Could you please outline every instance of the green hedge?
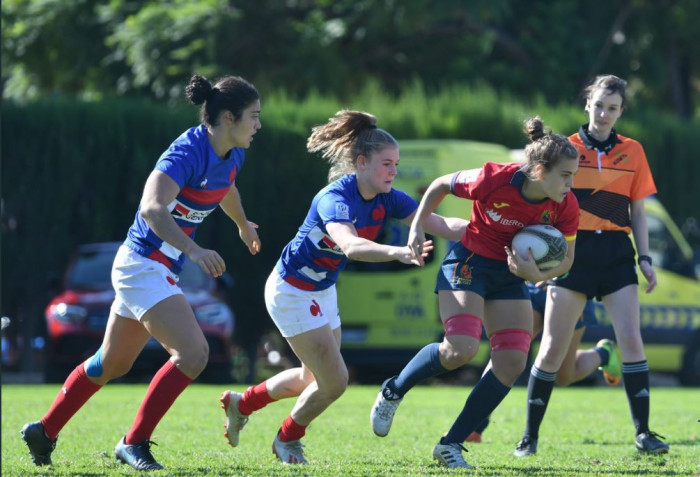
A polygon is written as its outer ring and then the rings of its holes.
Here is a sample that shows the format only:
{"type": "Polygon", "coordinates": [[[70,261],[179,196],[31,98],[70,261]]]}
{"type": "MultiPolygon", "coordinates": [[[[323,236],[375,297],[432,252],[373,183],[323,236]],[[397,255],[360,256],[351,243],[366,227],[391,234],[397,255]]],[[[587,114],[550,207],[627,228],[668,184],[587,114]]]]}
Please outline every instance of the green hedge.
{"type": "MultiPolygon", "coordinates": [[[[2,234],[2,313],[23,316],[25,327],[35,328],[42,322],[41,311],[47,300],[47,275],[61,272],[77,243],[123,239],[135,213],[146,178],[158,156],[180,132],[197,123],[197,109],[183,104],[170,107],[134,100],[117,99],[94,103],[54,100],[22,105],[5,103],[2,110],[2,185],[5,216],[16,216],[18,229],[2,234]]],[[[425,95],[419,84],[397,97],[387,96],[372,86],[351,102],[312,95],[299,102],[279,93],[263,99],[262,130],[256,137],[238,181],[248,217],[259,224],[263,247],[261,255],[251,257],[238,238],[236,226],[221,213],[214,213],[201,227],[197,241],[221,252],[236,283],[231,299],[239,318],[237,338],[241,343],[255,338],[272,324],[265,311],[262,295],[264,282],[285,243],[292,237],[303,218],[313,195],[324,185],[328,167],[318,158],[305,153],[305,142],[311,126],[324,121],[337,110],[345,107],[370,111],[378,116],[380,125],[399,138],[459,138],[501,143],[513,148],[524,146],[521,121],[537,112],[555,131],[570,134],[586,119],[580,106],[552,107],[537,99],[527,106],[499,96],[488,88],[451,88],[432,96],[425,95]]],[[[700,148],[699,122],[686,123],[654,112],[638,111],[620,121],[620,133],[640,139],[647,152],[662,200],[677,220],[696,214],[700,200],[698,152],[700,148]]]]}

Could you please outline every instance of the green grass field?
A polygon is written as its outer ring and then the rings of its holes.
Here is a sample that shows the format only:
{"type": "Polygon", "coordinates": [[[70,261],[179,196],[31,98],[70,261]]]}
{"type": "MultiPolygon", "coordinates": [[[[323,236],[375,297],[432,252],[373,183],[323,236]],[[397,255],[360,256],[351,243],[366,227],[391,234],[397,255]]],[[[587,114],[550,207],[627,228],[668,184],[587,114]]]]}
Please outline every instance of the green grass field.
{"type": "MultiPolygon", "coordinates": [[[[277,429],[294,404],[291,400],[274,403],[254,415],[242,433],[239,447],[231,449],[223,435],[224,413],[219,407],[220,386],[193,385],[180,397],[160,424],[153,437],[159,445],[152,448],[156,459],[167,468],[157,474],[181,476],[218,475],[252,476],[303,475],[358,476],[401,476],[467,474],[479,475],[616,476],[653,476],[700,475],[700,389],[658,388],[652,390],[652,429],[666,436],[672,452],[664,456],[640,456],[633,447],[633,429],[623,388],[559,388],[555,390],[540,436],[539,454],[526,458],[514,458],[511,453],[524,427],[525,388],[515,388],[496,411],[483,443],[470,445],[466,460],[478,468],[474,471],[451,471],[437,466],[431,455],[433,446],[461,409],[470,388],[442,386],[414,388],[398,410],[390,436],[383,438],[374,437],[369,424],[369,414],[378,387],[353,386],[324,414],[311,425],[304,440],[310,466],[289,468],[276,461],[270,450],[277,429]]],[[[131,424],[145,389],[145,385],[111,385],[96,395],[62,431],[51,467],[34,467],[18,432],[24,423],[41,417],[59,390],[55,385],[4,385],[2,389],[2,476],[48,475],[113,475],[136,474],[132,469],[115,461],[111,450],[131,424]]]]}

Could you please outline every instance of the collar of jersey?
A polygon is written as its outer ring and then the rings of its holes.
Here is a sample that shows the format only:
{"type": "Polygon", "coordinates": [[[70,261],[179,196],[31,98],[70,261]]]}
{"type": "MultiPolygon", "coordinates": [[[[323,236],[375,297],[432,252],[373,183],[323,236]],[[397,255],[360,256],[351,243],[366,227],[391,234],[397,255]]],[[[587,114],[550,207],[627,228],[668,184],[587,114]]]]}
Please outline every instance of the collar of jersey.
{"type": "Polygon", "coordinates": [[[589,134],[588,126],[589,128],[589,122],[580,127],[579,132],[579,136],[587,149],[595,149],[598,151],[607,153],[617,144],[622,143],[613,127],[608,138],[604,141],[598,141],[589,134]]]}

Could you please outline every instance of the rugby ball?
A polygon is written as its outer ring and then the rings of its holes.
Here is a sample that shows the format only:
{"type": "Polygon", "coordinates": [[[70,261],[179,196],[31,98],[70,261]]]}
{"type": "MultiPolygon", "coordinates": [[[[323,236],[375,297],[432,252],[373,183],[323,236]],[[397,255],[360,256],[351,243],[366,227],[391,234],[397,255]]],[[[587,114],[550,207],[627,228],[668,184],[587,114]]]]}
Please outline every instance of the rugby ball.
{"type": "Polygon", "coordinates": [[[522,257],[528,257],[527,250],[531,249],[534,258],[538,266],[542,270],[550,269],[559,265],[567,254],[567,243],[562,233],[554,227],[542,224],[523,227],[514,237],[512,243],[512,248],[522,257]]]}

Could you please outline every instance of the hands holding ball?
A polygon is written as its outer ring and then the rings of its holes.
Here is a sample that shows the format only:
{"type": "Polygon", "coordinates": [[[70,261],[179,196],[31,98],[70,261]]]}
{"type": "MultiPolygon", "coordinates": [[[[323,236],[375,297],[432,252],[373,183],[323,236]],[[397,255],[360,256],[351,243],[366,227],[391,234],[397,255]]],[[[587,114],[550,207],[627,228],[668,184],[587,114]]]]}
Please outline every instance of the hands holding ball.
{"type": "Polygon", "coordinates": [[[506,248],[509,258],[509,267],[513,273],[526,279],[530,280],[531,272],[535,272],[535,268],[542,271],[557,267],[565,257],[567,252],[567,243],[562,233],[554,227],[542,224],[523,227],[513,238],[511,249],[506,248]],[[528,265],[528,261],[535,261],[528,265]]]}

